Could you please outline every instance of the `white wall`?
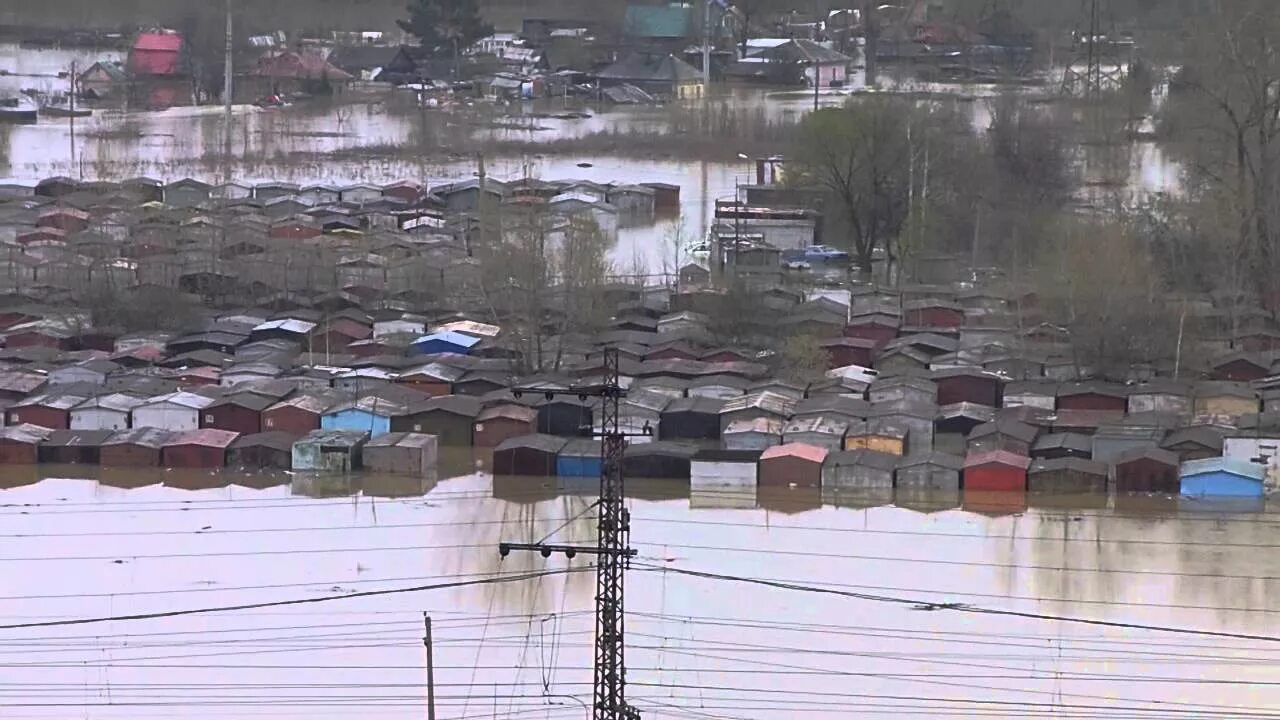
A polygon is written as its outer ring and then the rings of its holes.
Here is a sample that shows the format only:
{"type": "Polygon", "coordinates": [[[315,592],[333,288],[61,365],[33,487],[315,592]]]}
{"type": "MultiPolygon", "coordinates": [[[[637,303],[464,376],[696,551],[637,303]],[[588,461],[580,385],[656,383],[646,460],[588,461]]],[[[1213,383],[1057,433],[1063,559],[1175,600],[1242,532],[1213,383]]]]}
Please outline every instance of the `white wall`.
{"type": "Polygon", "coordinates": [[[733,491],[748,490],[754,493],[757,483],[757,464],[744,462],[696,461],[691,462],[691,488],[696,489],[720,488],[733,491]]]}
{"type": "Polygon", "coordinates": [[[77,430],[121,430],[129,428],[129,415],[122,412],[100,408],[87,409],[70,412],[70,429],[77,430]]]}
{"type": "Polygon", "coordinates": [[[1227,438],[1224,442],[1223,454],[1224,458],[1246,462],[1258,462],[1258,458],[1264,458],[1267,466],[1265,484],[1268,488],[1275,488],[1280,486],[1280,438],[1227,438]]]}
{"type": "Polygon", "coordinates": [[[150,427],[173,431],[185,431],[199,429],[199,410],[164,404],[138,408],[133,411],[133,427],[150,427]]]}

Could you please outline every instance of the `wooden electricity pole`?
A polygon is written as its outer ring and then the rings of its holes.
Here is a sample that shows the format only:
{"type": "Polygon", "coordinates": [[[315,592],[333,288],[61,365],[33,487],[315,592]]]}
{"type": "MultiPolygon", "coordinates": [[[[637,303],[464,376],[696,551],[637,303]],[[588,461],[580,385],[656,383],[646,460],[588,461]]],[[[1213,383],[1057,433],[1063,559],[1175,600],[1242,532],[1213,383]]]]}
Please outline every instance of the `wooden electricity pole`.
{"type": "Polygon", "coordinates": [[[432,622],[430,616],[424,611],[424,638],[423,638],[426,660],[427,712],[427,720],[435,720],[434,675],[432,633],[432,622]]]}

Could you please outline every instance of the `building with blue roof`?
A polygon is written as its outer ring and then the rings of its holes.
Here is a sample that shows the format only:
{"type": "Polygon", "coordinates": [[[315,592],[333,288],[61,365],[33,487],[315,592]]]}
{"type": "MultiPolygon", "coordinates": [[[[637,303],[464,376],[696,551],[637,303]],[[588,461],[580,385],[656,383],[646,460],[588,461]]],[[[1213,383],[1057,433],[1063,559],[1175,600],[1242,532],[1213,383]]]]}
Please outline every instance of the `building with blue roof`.
{"type": "Polygon", "coordinates": [[[480,338],[454,331],[438,331],[423,336],[412,342],[410,349],[413,355],[428,355],[441,353],[468,354],[481,342],[480,338]]]}
{"type": "Polygon", "coordinates": [[[1210,458],[1182,463],[1180,471],[1180,495],[1191,497],[1262,497],[1264,493],[1264,482],[1266,469],[1263,465],[1227,458],[1210,458]]]}

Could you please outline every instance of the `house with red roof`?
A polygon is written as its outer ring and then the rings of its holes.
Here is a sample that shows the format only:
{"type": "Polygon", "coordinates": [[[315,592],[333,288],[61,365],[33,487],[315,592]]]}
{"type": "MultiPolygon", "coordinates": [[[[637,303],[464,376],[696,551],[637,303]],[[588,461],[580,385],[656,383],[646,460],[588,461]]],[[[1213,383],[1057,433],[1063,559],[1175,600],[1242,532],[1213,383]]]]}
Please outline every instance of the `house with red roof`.
{"type": "Polygon", "coordinates": [[[156,30],[140,33],[135,40],[129,54],[128,69],[135,77],[176,77],[184,74],[182,60],[183,40],[180,34],[171,30],[156,30]]]}

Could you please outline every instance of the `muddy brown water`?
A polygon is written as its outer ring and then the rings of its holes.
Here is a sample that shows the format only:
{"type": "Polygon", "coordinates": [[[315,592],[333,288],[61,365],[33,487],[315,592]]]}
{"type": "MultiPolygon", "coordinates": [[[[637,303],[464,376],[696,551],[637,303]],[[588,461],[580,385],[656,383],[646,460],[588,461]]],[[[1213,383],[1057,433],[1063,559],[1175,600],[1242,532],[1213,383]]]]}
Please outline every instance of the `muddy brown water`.
{"type": "MultiPolygon", "coordinates": [[[[650,717],[718,718],[863,717],[1269,717],[1280,710],[1280,644],[1263,640],[1190,635],[939,609],[942,602],[1044,615],[1265,636],[1279,634],[1280,517],[1273,502],[1250,507],[1191,504],[1176,498],[1036,497],[1010,493],[843,498],[839,507],[818,495],[691,492],[686,483],[630,481],[628,491],[636,558],[627,577],[628,697],[650,717]],[[675,570],[701,571],[839,591],[832,594],[676,574],[675,570]]],[[[423,611],[433,616],[439,718],[580,717],[590,700],[593,578],[588,558],[496,553],[499,541],[592,542],[591,481],[490,477],[483,452],[446,451],[439,480],[369,475],[335,479],[263,474],[102,471],[92,468],[5,469],[0,478],[0,626],[308,599],[320,602],[82,625],[0,629],[0,715],[6,718],[424,717],[423,611]],[[515,582],[360,597],[351,594],[548,570],[578,571],[515,582]]]]}

